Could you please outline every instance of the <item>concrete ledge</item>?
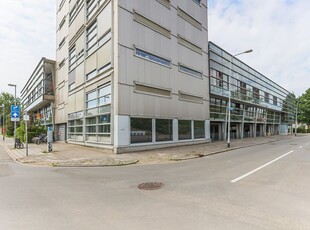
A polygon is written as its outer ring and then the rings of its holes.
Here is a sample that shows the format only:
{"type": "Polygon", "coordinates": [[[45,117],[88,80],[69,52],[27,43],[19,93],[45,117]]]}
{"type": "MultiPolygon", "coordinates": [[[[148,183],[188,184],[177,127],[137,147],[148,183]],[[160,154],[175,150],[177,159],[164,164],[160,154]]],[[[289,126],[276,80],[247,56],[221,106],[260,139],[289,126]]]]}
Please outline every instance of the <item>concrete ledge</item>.
{"type": "Polygon", "coordinates": [[[122,147],[115,147],[114,149],[114,153],[119,154],[124,153],[135,152],[151,150],[166,148],[178,147],[183,146],[187,146],[199,144],[203,144],[211,142],[211,139],[206,139],[204,140],[194,140],[177,142],[169,143],[168,142],[164,143],[155,143],[150,144],[134,145],[122,147]]]}

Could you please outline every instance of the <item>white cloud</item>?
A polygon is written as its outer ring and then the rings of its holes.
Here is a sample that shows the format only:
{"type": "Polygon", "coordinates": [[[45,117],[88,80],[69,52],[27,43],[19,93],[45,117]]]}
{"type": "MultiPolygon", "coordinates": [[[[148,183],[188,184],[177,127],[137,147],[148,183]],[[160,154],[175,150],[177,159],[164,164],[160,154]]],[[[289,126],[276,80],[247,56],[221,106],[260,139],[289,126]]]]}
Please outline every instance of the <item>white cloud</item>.
{"type": "Polygon", "coordinates": [[[17,84],[18,88],[17,87],[18,94],[32,73],[38,63],[42,57],[46,57],[50,59],[55,59],[56,41],[56,0],[0,0],[1,5],[0,12],[0,48],[1,52],[0,59],[1,66],[0,71],[1,83],[0,88],[0,92],[4,91],[12,93],[14,92],[12,88],[7,86],[8,83],[17,84]]]}
{"type": "Polygon", "coordinates": [[[310,20],[310,0],[271,0],[265,2],[254,0],[209,0],[209,39],[232,54],[240,52],[247,49],[251,48],[255,51],[250,54],[239,56],[239,58],[249,65],[286,89],[293,92],[297,95],[301,95],[306,89],[310,88],[310,82],[309,78],[310,72],[310,43],[308,42],[310,35],[310,31],[307,26],[310,20]]]}

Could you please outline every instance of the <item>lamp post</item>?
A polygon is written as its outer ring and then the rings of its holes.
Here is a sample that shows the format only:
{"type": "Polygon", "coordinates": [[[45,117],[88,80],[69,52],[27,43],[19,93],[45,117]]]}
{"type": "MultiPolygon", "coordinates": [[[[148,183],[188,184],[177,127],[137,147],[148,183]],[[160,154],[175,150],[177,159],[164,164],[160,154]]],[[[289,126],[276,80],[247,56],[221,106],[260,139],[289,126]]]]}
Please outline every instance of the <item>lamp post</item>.
{"type": "MultiPolygon", "coordinates": [[[[17,104],[16,91],[16,87],[18,87],[14,84],[9,84],[7,85],[15,88],[15,92],[14,97],[15,105],[14,106],[18,105],[17,104]]],[[[16,121],[14,121],[14,148],[16,148],[16,121]]]]}
{"type": "MultiPolygon", "coordinates": [[[[231,83],[230,79],[228,80],[229,82],[229,90],[228,107],[228,126],[227,147],[230,148],[230,130],[231,112],[232,108],[231,107],[231,86],[230,81],[231,83]]],[[[232,64],[233,58],[235,58],[237,56],[242,55],[240,54],[250,53],[254,50],[250,49],[232,56],[231,55],[230,61],[230,65],[229,78],[233,78],[232,77],[232,64]]]]}

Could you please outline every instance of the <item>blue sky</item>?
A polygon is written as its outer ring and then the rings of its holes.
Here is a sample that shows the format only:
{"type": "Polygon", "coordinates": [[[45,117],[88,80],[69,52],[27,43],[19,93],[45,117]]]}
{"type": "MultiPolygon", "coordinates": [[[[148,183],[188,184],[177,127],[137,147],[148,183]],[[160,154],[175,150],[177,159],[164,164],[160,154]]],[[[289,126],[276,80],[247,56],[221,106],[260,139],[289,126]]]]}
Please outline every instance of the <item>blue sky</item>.
{"type": "Polygon", "coordinates": [[[305,92],[310,86],[310,44],[309,40],[310,36],[309,24],[310,20],[310,0],[270,0],[266,1],[252,0],[209,0],[208,4],[209,22],[209,39],[232,54],[238,53],[248,49],[254,49],[252,53],[239,56],[239,59],[243,61],[264,75],[298,96],[305,92]]]}
{"type": "MultiPolygon", "coordinates": [[[[240,59],[280,85],[297,95],[301,95],[306,89],[310,88],[310,32],[309,28],[310,16],[310,0],[270,0],[266,1],[252,0],[208,0],[209,24],[209,39],[217,44],[232,54],[249,49],[253,49],[254,53],[239,56],[240,59]]],[[[19,93],[39,61],[43,56],[55,60],[56,40],[56,0],[0,0],[0,48],[1,52],[0,59],[1,66],[0,71],[1,80],[0,92],[5,91],[13,94],[13,88],[7,86],[8,83],[17,84],[19,93]]]]}

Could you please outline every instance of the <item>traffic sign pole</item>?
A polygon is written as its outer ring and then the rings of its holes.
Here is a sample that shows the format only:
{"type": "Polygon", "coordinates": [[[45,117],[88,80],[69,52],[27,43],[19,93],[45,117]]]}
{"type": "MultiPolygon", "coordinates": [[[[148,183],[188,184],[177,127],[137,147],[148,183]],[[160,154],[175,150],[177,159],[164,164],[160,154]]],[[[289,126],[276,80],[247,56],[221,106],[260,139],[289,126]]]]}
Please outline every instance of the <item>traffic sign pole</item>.
{"type": "Polygon", "coordinates": [[[29,115],[27,115],[27,111],[25,111],[25,113],[23,117],[23,118],[25,122],[25,128],[26,142],[26,156],[28,156],[28,127],[29,115]]]}

